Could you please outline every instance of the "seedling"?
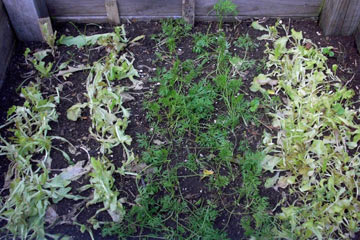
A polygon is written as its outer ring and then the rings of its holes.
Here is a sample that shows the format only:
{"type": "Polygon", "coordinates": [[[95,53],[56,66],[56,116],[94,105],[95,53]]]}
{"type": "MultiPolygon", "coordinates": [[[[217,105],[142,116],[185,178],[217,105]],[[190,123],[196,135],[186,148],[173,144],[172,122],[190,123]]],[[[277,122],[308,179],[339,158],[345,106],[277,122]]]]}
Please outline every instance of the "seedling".
{"type": "Polygon", "coordinates": [[[336,54],[332,51],[332,47],[325,47],[327,48],[322,48],[321,50],[323,54],[329,56],[330,57],[334,57],[335,55],[336,54]]]}
{"type": "Polygon", "coordinates": [[[235,4],[230,0],[220,0],[214,5],[214,9],[218,18],[219,22],[219,29],[222,29],[223,20],[225,16],[232,14],[233,15],[237,15],[237,13],[238,13],[236,4],[235,4]]]}
{"type": "Polygon", "coordinates": [[[253,50],[257,47],[257,43],[256,45],[251,38],[247,32],[247,34],[240,36],[234,43],[235,46],[246,51],[253,50]]]}

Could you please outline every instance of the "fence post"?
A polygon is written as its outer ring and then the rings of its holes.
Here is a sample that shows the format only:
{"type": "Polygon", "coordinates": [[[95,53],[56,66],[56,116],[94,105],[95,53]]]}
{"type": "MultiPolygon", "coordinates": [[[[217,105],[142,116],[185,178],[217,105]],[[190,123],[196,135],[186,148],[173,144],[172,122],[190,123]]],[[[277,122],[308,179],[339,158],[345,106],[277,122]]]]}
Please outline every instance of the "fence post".
{"type": "Polygon", "coordinates": [[[41,29],[39,22],[39,18],[44,18],[49,17],[46,2],[45,0],[3,0],[3,2],[7,11],[13,27],[18,38],[23,41],[44,41],[42,34],[41,29]]]}
{"type": "Polygon", "coordinates": [[[182,16],[184,20],[188,23],[192,25],[194,25],[195,19],[195,0],[183,0],[182,3],[182,16]]]}
{"type": "Polygon", "coordinates": [[[355,34],[355,36],[357,47],[360,54],[360,23],[355,34]]]}
{"type": "Polygon", "coordinates": [[[105,6],[107,14],[108,19],[110,24],[120,25],[120,18],[119,11],[118,7],[117,2],[116,0],[105,0],[105,6]]]}
{"type": "Polygon", "coordinates": [[[360,22],[360,0],[324,0],[323,7],[320,20],[320,25],[323,30],[325,35],[339,35],[348,36],[354,33],[356,29],[360,22]]]}

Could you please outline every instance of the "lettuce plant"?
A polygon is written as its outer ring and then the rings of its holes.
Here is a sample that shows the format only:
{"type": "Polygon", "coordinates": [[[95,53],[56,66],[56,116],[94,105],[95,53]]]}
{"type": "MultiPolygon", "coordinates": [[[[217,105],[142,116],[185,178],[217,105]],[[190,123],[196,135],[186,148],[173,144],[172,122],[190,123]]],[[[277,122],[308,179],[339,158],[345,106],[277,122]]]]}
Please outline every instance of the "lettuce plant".
{"type": "Polygon", "coordinates": [[[251,90],[260,91],[267,95],[270,90],[282,96],[284,104],[273,109],[271,115],[273,119],[273,128],[278,129],[277,135],[273,136],[269,133],[265,133],[264,144],[264,150],[267,155],[261,166],[267,171],[278,173],[266,182],[267,187],[272,186],[276,189],[284,188],[286,192],[281,210],[277,217],[280,222],[279,237],[290,239],[349,239],[359,230],[360,218],[359,184],[360,166],[358,143],[360,139],[360,125],[355,121],[360,111],[353,109],[351,103],[354,92],[342,85],[340,80],[327,66],[327,58],[319,48],[309,40],[304,38],[301,32],[293,30],[289,31],[283,26],[286,34],[281,38],[277,33],[274,27],[264,27],[254,22],[253,27],[266,33],[260,39],[273,41],[273,46],[267,45],[268,62],[267,67],[269,73],[255,78],[251,90]]]}

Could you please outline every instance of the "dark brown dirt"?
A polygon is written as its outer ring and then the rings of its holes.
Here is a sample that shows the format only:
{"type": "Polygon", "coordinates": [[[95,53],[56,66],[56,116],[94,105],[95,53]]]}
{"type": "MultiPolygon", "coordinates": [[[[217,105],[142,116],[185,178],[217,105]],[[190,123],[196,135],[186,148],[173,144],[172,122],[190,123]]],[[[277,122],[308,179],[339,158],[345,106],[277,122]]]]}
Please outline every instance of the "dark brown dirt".
{"type": "MultiPolygon", "coordinates": [[[[150,126],[145,117],[146,113],[143,108],[144,94],[154,86],[148,80],[155,75],[154,68],[160,67],[160,63],[155,63],[155,43],[150,36],[161,32],[161,26],[159,22],[135,22],[126,24],[125,28],[129,39],[135,38],[140,35],[146,35],[145,40],[129,49],[135,56],[135,66],[138,70],[144,83],[144,89],[133,93],[135,100],[126,104],[131,110],[132,116],[127,132],[134,140],[132,147],[137,155],[142,154],[135,140],[136,133],[146,133],[150,132],[150,126]]],[[[66,111],[71,105],[84,100],[82,93],[86,90],[84,85],[88,72],[84,71],[74,74],[65,81],[61,79],[45,80],[43,89],[51,94],[59,83],[64,85],[61,102],[57,109],[60,115],[58,123],[53,124],[50,135],[57,135],[67,139],[76,146],[86,145],[91,156],[97,156],[99,145],[96,141],[89,137],[88,129],[92,122],[85,112],[81,121],[73,122],[66,119],[66,111]]],[[[333,46],[335,51],[335,56],[329,60],[329,64],[337,64],[342,67],[338,69],[338,74],[344,83],[353,88],[358,95],[359,91],[360,79],[360,56],[357,51],[353,37],[325,37],[314,20],[292,20],[284,19],[283,23],[288,23],[298,31],[303,31],[305,37],[310,39],[320,47],[333,46]]],[[[36,43],[24,43],[18,42],[7,73],[7,78],[1,90],[0,125],[5,122],[7,109],[13,105],[20,105],[22,101],[16,89],[24,80],[23,76],[33,69],[24,63],[23,53],[28,46],[32,51],[46,46],[36,43]]],[[[91,63],[105,55],[106,51],[87,48],[81,50],[71,47],[61,46],[57,49],[60,53],[55,59],[59,64],[66,61],[71,60],[74,65],[91,63]]],[[[206,189],[206,181],[199,182],[199,178],[182,178],[179,184],[183,195],[187,199],[195,202],[201,198],[206,198],[215,193],[206,189]]],[[[55,24],[55,29],[61,34],[76,36],[80,32],[88,35],[113,31],[111,26],[85,25],[76,26],[68,24],[55,24]]],[[[228,214],[222,213],[216,221],[216,227],[221,228],[228,222],[227,233],[231,239],[240,239],[244,236],[240,224],[241,216],[234,214],[230,218],[228,214]]],[[[247,33],[254,39],[262,34],[250,27],[252,20],[239,23],[225,24],[226,33],[231,42],[235,40],[241,35],[247,33]]],[[[137,191],[135,180],[129,177],[116,177],[116,186],[121,192],[120,197],[127,197],[130,202],[134,202],[137,191]]],[[[78,226],[65,224],[50,229],[49,233],[59,233],[69,235],[76,239],[90,239],[88,233],[81,233],[78,226]]],[[[257,128],[247,128],[239,129],[238,133],[240,138],[252,138],[253,147],[260,139],[264,126],[257,128]]],[[[184,60],[195,57],[191,47],[192,43],[191,39],[187,38],[176,47],[183,51],[179,58],[184,60]]],[[[72,209],[75,203],[65,199],[55,207],[60,216],[66,216],[72,209]]],[[[67,167],[68,163],[59,152],[54,151],[52,156],[53,160],[52,169],[59,169],[67,167]]],[[[277,202],[281,199],[281,194],[273,190],[261,189],[262,195],[268,197],[272,208],[276,206],[277,202]]],[[[101,205],[94,205],[86,208],[78,217],[78,221],[83,224],[90,218],[101,205]]],[[[255,40],[258,45],[256,51],[251,52],[250,58],[258,60],[264,58],[265,43],[255,40]]],[[[217,27],[215,23],[196,23],[193,32],[206,32],[210,25],[210,32],[216,31],[217,27]]],[[[9,162],[6,158],[0,156],[0,184],[2,187],[9,162]]],[[[110,158],[117,166],[121,166],[123,151],[119,146],[110,158]]],[[[253,78],[257,74],[255,68],[247,73],[243,80],[246,86],[249,86],[253,78]]],[[[74,163],[87,159],[87,154],[81,150],[79,155],[70,155],[74,163]]],[[[233,195],[225,190],[228,196],[222,199],[222,206],[229,206],[233,200],[233,195]]],[[[100,231],[94,231],[94,239],[118,239],[115,237],[102,237],[100,231]]],[[[187,152],[179,148],[178,155],[173,158],[183,159],[187,157],[187,152]]],[[[241,185],[241,175],[231,183],[232,187],[241,185]]],[[[180,176],[189,174],[185,168],[181,168],[177,171],[180,176]]],[[[99,215],[99,220],[111,220],[106,213],[99,215]]],[[[238,55],[244,54],[238,49],[232,47],[230,51],[238,55]]],[[[265,20],[265,24],[274,24],[274,19],[265,20]]],[[[34,74],[24,83],[26,84],[34,79],[34,74]]],[[[227,209],[235,212],[242,209],[227,209]]],[[[209,72],[212,66],[208,66],[209,72]]]]}

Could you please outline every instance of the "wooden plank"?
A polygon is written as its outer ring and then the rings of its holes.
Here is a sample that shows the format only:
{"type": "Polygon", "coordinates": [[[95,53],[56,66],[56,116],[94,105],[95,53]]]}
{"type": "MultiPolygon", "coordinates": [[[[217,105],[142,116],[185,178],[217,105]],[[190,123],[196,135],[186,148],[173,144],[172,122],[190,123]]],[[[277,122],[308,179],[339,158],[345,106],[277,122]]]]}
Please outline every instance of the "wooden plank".
{"type": "Polygon", "coordinates": [[[3,6],[2,2],[0,0],[0,89],[5,79],[6,72],[15,44],[16,41],[15,36],[10,25],[10,22],[3,6]]]}
{"type": "Polygon", "coordinates": [[[51,17],[63,17],[70,16],[74,17],[89,16],[107,16],[105,7],[104,0],[45,0],[51,17]]]}
{"type": "Polygon", "coordinates": [[[355,36],[357,47],[360,54],[360,23],[355,34],[355,36]]]}
{"type": "Polygon", "coordinates": [[[187,22],[189,24],[194,25],[195,19],[195,0],[183,0],[182,5],[182,16],[186,23],[187,22]]]}
{"type": "Polygon", "coordinates": [[[324,4],[321,15],[320,21],[320,25],[325,35],[333,35],[337,32],[340,34],[342,24],[346,14],[346,9],[348,8],[349,4],[349,0],[324,0],[326,1],[324,4]]]}
{"type": "Polygon", "coordinates": [[[350,0],[349,6],[341,29],[341,35],[345,36],[349,36],[353,34],[356,30],[360,22],[360,1],[358,0],[350,0]]]}
{"type": "Polygon", "coordinates": [[[109,23],[113,24],[118,25],[120,24],[120,20],[119,11],[118,7],[117,2],[116,0],[105,0],[105,6],[109,23]]]}
{"type": "Polygon", "coordinates": [[[323,30],[325,35],[343,35],[347,36],[353,34],[360,21],[360,0],[326,0],[322,12],[320,20],[320,25],[323,30]]]}
{"type": "Polygon", "coordinates": [[[40,28],[38,21],[39,18],[48,17],[47,7],[46,9],[45,1],[41,0],[2,0],[5,6],[10,19],[12,25],[15,31],[18,38],[23,41],[41,41],[43,40],[40,28]]]}
{"type": "MultiPolygon", "coordinates": [[[[239,16],[256,17],[318,17],[322,0],[244,0],[233,0],[234,3],[238,5],[239,16]]],[[[164,17],[182,17],[182,0],[135,0],[131,1],[127,0],[116,0],[120,10],[121,14],[120,18],[137,19],[158,19],[164,17]]],[[[104,0],[46,0],[51,17],[64,20],[65,19],[84,22],[88,18],[96,17],[97,22],[107,18],[107,14],[104,4],[104,0]]],[[[211,11],[217,0],[195,0],[196,4],[196,19],[215,19],[215,13],[211,11]]]]}
{"type": "MultiPolygon", "coordinates": [[[[309,17],[318,16],[322,0],[251,0],[232,0],[237,6],[238,14],[239,16],[260,17],[289,17],[287,16],[296,17],[296,16],[303,17],[309,17]]],[[[209,15],[214,16],[213,6],[217,3],[217,0],[197,0],[196,5],[198,6],[196,9],[196,16],[205,16],[209,15]]]]}

